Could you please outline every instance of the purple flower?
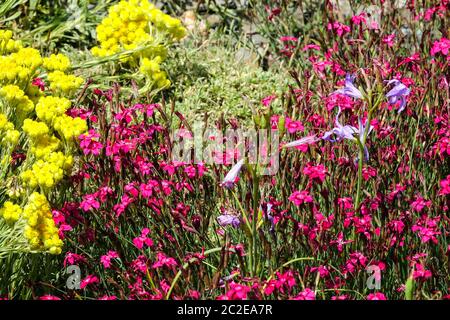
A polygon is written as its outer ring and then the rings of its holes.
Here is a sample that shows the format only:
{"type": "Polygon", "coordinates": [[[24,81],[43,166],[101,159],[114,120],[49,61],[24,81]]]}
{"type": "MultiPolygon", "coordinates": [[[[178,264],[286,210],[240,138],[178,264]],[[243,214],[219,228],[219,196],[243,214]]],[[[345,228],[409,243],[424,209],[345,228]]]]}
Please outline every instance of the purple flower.
{"type": "Polygon", "coordinates": [[[299,146],[305,144],[311,144],[319,140],[321,140],[316,137],[316,135],[312,135],[288,143],[283,146],[286,148],[287,148],[299,146]]]}
{"type": "Polygon", "coordinates": [[[223,214],[218,217],[217,220],[220,226],[224,227],[228,225],[230,225],[234,228],[238,228],[240,224],[240,220],[237,216],[230,214],[223,214]]]}
{"type": "MultiPolygon", "coordinates": [[[[334,142],[338,142],[345,139],[356,141],[356,139],[354,135],[358,134],[358,138],[361,144],[364,145],[364,152],[365,160],[368,161],[369,157],[368,149],[365,145],[364,137],[365,129],[366,131],[367,122],[363,125],[360,116],[358,119],[358,123],[359,127],[357,128],[353,126],[347,125],[343,126],[339,121],[338,118],[342,110],[339,107],[338,115],[337,113],[335,123],[336,127],[331,130],[326,132],[322,137],[322,139],[327,141],[334,142]],[[333,134],[335,137],[334,139],[332,138],[333,134]]],[[[373,126],[369,124],[370,126],[368,130],[368,135],[373,130],[373,126]]]]}
{"type": "Polygon", "coordinates": [[[245,159],[242,159],[236,163],[231,169],[225,177],[223,181],[222,180],[221,185],[227,188],[232,188],[234,185],[237,177],[244,163],[245,159]]]}
{"type": "Polygon", "coordinates": [[[352,126],[348,125],[343,126],[339,121],[338,119],[341,112],[341,111],[340,107],[339,110],[337,114],[335,119],[335,123],[336,127],[331,130],[326,132],[322,137],[322,139],[327,141],[334,142],[338,142],[344,139],[355,140],[357,139],[353,136],[353,135],[358,132],[358,129],[352,126]],[[333,139],[332,137],[334,134],[335,138],[333,139]]]}
{"type": "MultiPolygon", "coordinates": [[[[267,220],[270,222],[271,226],[269,231],[273,234],[275,233],[275,227],[274,218],[271,214],[272,205],[271,203],[267,203],[265,213],[267,217],[267,220]]],[[[263,211],[264,213],[264,210],[263,211]]]]}
{"type": "Polygon", "coordinates": [[[360,99],[363,97],[361,92],[354,86],[353,82],[355,78],[355,76],[350,74],[347,74],[345,79],[345,83],[344,88],[339,89],[334,92],[333,94],[339,93],[344,95],[358,99],[360,99]]]}
{"type": "Polygon", "coordinates": [[[396,104],[399,100],[400,102],[400,108],[398,109],[398,113],[402,112],[405,109],[406,105],[406,96],[410,95],[411,90],[404,85],[401,81],[395,79],[387,81],[387,85],[394,84],[394,87],[385,95],[388,99],[390,104],[396,104]]]}

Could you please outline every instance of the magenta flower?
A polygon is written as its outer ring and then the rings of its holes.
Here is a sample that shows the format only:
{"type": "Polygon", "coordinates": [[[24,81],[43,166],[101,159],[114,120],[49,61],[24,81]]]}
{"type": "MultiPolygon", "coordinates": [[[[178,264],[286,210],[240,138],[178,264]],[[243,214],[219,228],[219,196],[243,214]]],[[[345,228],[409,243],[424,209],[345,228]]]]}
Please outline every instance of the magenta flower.
{"type": "Polygon", "coordinates": [[[406,97],[410,94],[411,90],[404,85],[401,81],[395,79],[387,81],[387,85],[394,84],[394,87],[385,95],[388,99],[390,104],[394,105],[398,102],[400,102],[400,106],[398,110],[398,113],[400,113],[405,109],[406,105],[406,97]]]}
{"type": "Polygon", "coordinates": [[[304,290],[297,295],[296,297],[292,298],[292,300],[315,300],[315,292],[308,288],[304,288],[306,289],[304,290]]]}
{"type": "Polygon", "coordinates": [[[334,92],[333,94],[339,93],[356,99],[362,99],[363,97],[361,92],[355,87],[353,83],[355,78],[356,77],[350,74],[347,74],[345,78],[345,83],[344,88],[339,89],[335,91],[334,92]]]}
{"type": "Polygon", "coordinates": [[[94,284],[99,283],[99,278],[94,275],[89,275],[81,281],[80,286],[81,289],[84,289],[86,286],[94,284]]]}
{"type": "Polygon", "coordinates": [[[327,27],[327,29],[331,31],[332,30],[336,31],[337,35],[340,37],[346,33],[349,33],[351,29],[350,28],[350,27],[341,23],[337,21],[333,22],[335,23],[329,23],[327,27]]]}
{"type": "Polygon", "coordinates": [[[97,194],[95,193],[93,194],[88,194],[83,197],[83,201],[80,203],[80,207],[82,210],[86,212],[90,210],[91,209],[98,209],[100,208],[100,204],[97,200],[97,194]]]}
{"type": "Polygon", "coordinates": [[[377,293],[373,293],[368,295],[367,298],[367,300],[387,300],[386,296],[382,293],[378,292],[377,293]]]}
{"type": "Polygon", "coordinates": [[[92,129],[91,128],[87,134],[83,134],[79,136],[80,144],[81,149],[82,149],[84,154],[86,155],[90,154],[95,155],[99,155],[103,147],[103,145],[99,142],[100,136],[95,130],[92,129]]]}
{"type": "Polygon", "coordinates": [[[32,85],[33,85],[38,87],[41,91],[45,91],[45,82],[40,78],[35,78],[34,80],[33,78],[32,85]]]}
{"type": "Polygon", "coordinates": [[[430,200],[426,200],[420,196],[417,196],[415,200],[411,203],[411,207],[416,211],[420,213],[425,207],[430,207],[432,203],[430,200]]]}
{"type": "Polygon", "coordinates": [[[304,203],[311,203],[313,202],[313,198],[310,195],[308,191],[295,191],[290,195],[289,200],[295,204],[297,206],[299,206],[304,203]]]}
{"type": "Polygon", "coordinates": [[[111,260],[114,259],[119,258],[119,255],[114,251],[107,251],[109,252],[105,255],[101,256],[100,260],[104,267],[106,269],[110,268],[111,264],[111,260]]]}
{"type": "Polygon", "coordinates": [[[113,295],[111,296],[105,295],[97,299],[100,300],[117,300],[117,296],[113,295]]]}
{"type": "Polygon", "coordinates": [[[243,165],[244,165],[245,159],[242,159],[236,163],[231,169],[225,177],[223,181],[221,182],[221,186],[225,186],[224,187],[229,189],[233,187],[236,182],[237,177],[241,170],[243,165]]]}
{"type": "Polygon", "coordinates": [[[272,95],[268,96],[262,99],[261,102],[264,105],[262,106],[268,107],[271,103],[274,99],[275,100],[277,96],[275,95],[272,95]]]}
{"type": "Polygon", "coordinates": [[[292,134],[298,132],[303,132],[304,128],[304,127],[301,121],[295,121],[291,119],[288,117],[286,117],[285,124],[285,126],[288,132],[292,134]]]}
{"type": "Polygon", "coordinates": [[[39,300],[62,300],[58,297],[53,295],[43,295],[45,296],[41,296],[40,295],[39,300]]]}
{"type": "Polygon", "coordinates": [[[343,246],[352,242],[354,241],[352,240],[345,240],[342,232],[341,231],[338,235],[337,239],[330,242],[330,244],[335,245],[340,253],[341,252],[343,251],[343,246]]]}
{"type": "Polygon", "coordinates": [[[133,243],[135,247],[141,250],[144,246],[145,245],[149,247],[153,246],[153,242],[152,239],[148,238],[147,236],[150,232],[151,231],[147,228],[143,228],[145,229],[142,229],[141,234],[140,236],[133,239],[133,243]]]}
{"type": "Polygon", "coordinates": [[[72,265],[76,264],[80,262],[86,262],[86,258],[81,255],[69,252],[67,252],[63,263],[63,264],[65,268],[68,263],[68,265],[72,265]]]}
{"type": "Polygon", "coordinates": [[[439,195],[449,195],[450,193],[450,176],[449,174],[446,178],[440,181],[440,188],[439,195]]]}
{"type": "Polygon", "coordinates": [[[431,51],[431,55],[434,56],[439,52],[446,56],[448,56],[450,52],[450,39],[444,38],[444,37],[439,40],[434,42],[431,51]]]}
{"type": "Polygon", "coordinates": [[[232,281],[229,285],[231,290],[227,291],[226,296],[222,296],[218,298],[221,300],[246,300],[248,294],[251,290],[251,288],[247,286],[232,281]]]}
{"type": "Polygon", "coordinates": [[[383,43],[385,43],[389,46],[387,47],[393,47],[394,45],[395,33],[393,33],[387,36],[382,39],[383,43]]]}
{"type": "Polygon", "coordinates": [[[303,173],[309,177],[311,181],[312,180],[316,179],[322,182],[325,180],[326,175],[328,172],[324,165],[320,164],[316,166],[308,164],[303,170],[303,173]]]}
{"type": "Polygon", "coordinates": [[[425,280],[432,277],[432,273],[430,270],[426,270],[426,269],[423,264],[422,264],[418,262],[414,262],[413,265],[414,266],[413,277],[415,280],[420,279],[425,280]]]}
{"type": "Polygon", "coordinates": [[[165,266],[170,267],[175,266],[179,265],[178,264],[175,259],[171,258],[172,257],[167,257],[164,253],[160,252],[157,255],[157,260],[152,266],[152,268],[156,269],[161,268],[165,266]]]}

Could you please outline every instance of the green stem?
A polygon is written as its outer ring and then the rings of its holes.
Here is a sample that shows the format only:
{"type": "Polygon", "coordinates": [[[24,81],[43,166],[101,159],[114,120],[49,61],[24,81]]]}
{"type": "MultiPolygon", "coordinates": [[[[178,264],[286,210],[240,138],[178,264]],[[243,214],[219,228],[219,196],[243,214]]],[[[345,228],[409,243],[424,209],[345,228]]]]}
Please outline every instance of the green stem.
{"type": "MultiPolygon", "coordinates": [[[[189,264],[194,262],[198,259],[194,257],[195,258],[192,258],[182,266],[183,267],[179,270],[174,278],[165,298],[167,300],[169,299],[172,292],[177,282],[181,275],[183,270],[187,268],[189,264]]],[[[204,252],[204,256],[207,256],[212,253],[219,252],[217,251],[222,251],[223,247],[218,247],[211,249],[207,250],[204,252]]],[[[235,252],[234,249],[229,249],[229,248],[225,250],[227,250],[231,252],[235,252]]]]}
{"type": "Polygon", "coordinates": [[[252,226],[252,230],[253,260],[253,265],[252,276],[255,276],[257,272],[258,263],[258,259],[257,236],[257,226],[259,211],[259,179],[257,171],[257,166],[255,165],[253,172],[253,209],[252,226]]]}

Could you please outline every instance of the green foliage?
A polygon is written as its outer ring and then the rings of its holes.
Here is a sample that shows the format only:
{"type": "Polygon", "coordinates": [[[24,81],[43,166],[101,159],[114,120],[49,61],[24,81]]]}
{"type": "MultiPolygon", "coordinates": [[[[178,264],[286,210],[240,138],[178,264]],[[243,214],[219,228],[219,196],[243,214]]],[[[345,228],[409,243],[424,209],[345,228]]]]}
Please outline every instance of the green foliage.
{"type": "MultiPolygon", "coordinates": [[[[210,121],[218,120],[222,114],[227,118],[236,117],[244,123],[252,119],[252,107],[260,106],[260,100],[268,95],[279,94],[287,89],[290,82],[287,72],[271,70],[264,71],[258,64],[256,53],[247,47],[244,41],[237,41],[220,33],[214,33],[206,39],[190,38],[175,50],[174,55],[167,67],[173,77],[172,82],[176,84],[172,93],[176,100],[175,108],[191,120],[202,121],[207,113],[210,121]]],[[[278,100],[274,104],[275,111],[281,111],[281,104],[278,100]]]]}

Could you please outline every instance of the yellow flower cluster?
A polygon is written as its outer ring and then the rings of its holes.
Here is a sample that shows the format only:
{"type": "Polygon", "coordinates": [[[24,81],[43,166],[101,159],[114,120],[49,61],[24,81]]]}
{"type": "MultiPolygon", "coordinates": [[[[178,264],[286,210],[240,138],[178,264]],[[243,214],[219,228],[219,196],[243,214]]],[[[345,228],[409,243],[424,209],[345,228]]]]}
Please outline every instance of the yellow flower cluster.
{"type": "Polygon", "coordinates": [[[24,123],[22,127],[23,131],[29,136],[32,141],[37,141],[43,138],[49,133],[49,129],[47,125],[45,123],[32,120],[33,119],[25,119],[24,123]]]}
{"type": "Polygon", "coordinates": [[[39,119],[45,122],[51,126],[54,122],[55,118],[63,115],[70,108],[71,104],[70,100],[64,98],[49,96],[45,97],[41,97],[36,105],[36,114],[39,119]]]}
{"type": "Polygon", "coordinates": [[[98,47],[93,47],[91,51],[94,56],[105,57],[128,50],[137,50],[128,58],[121,58],[122,61],[129,61],[131,65],[140,65],[139,71],[157,88],[161,88],[169,86],[170,82],[166,77],[166,73],[160,70],[160,65],[166,57],[167,53],[166,45],[170,42],[182,39],[186,34],[186,30],[178,19],[172,17],[162,12],[147,0],[130,0],[128,1],[121,1],[117,4],[110,7],[108,16],[97,27],[97,39],[100,44],[98,47]]]}
{"type": "Polygon", "coordinates": [[[65,71],[71,67],[70,61],[68,57],[62,54],[51,54],[50,57],[44,58],[43,61],[43,67],[49,71],[60,71],[64,72],[65,71]]]}
{"type": "Polygon", "coordinates": [[[12,201],[6,201],[3,205],[3,206],[0,210],[0,217],[2,217],[9,223],[13,223],[17,221],[22,213],[22,210],[20,206],[11,202],[12,201]]]}
{"type": "Polygon", "coordinates": [[[6,85],[0,89],[0,97],[7,103],[8,103],[11,111],[17,111],[22,117],[33,111],[34,107],[34,104],[24,92],[18,86],[14,85],[6,85]]]}
{"type": "Polygon", "coordinates": [[[12,53],[18,50],[22,47],[20,41],[16,41],[12,39],[12,35],[13,35],[11,30],[0,30],[0,54],[12,53]]]}
{"type": "Polygon", "coordinates": [[[42,57],[37,49],[22,46],[20,42],[13,39],[11,30],[0,30],[0,175],[8,183],[3,183],[7,199],[0,204],[0,218],[9,223],[14,223],[19,220],[25,224],[24,234],[33,250],[41,250],[56,254],[61,252],[62,243],[58,235],[58,229],[53,220],[47,195],[54,191],[58,184],[71,169],[73,162],[72,152],[74,139],[87,131],[86,121],[80,118],[73,118],[65,114],[71,106],[70,98],[83,83],[83,79],[66,72],[71,68],[70,59],[62,54],[53,54],[48,57],[42,57]],[[11,154],[18,144],[18,151],[25,150],[24,160],[12,162],[11,154]],[[45,89],[45,79],[50,83],[45,89]]]}
{"type": "Polygon", "coordinates": [[[32,249],[35,250],[45,250],[53,254],[60,254],[63,243],[58,234],[58,229],[54,223],[49,203],[44,195],[34,191],[30,196],[23,210],[23,215],[27,222],[24,231],[24,235],[28,240],[32,249]]]}
{"type": "Polygon", "coordinates": [[[13,149],[17,144],[20,136],[20,132],[14,129],[14,125],[10,122],[9,122],[7,117],[3,114],[0,113],[0,135],[1,133],[2,137],[0,140],[0,144],[3,146],[9,147],[9,149],[13,149]]]}
{"type": "Polygon", "coordinates": [[[28,69],[32,72],[31,73],[41,66],[43,61],[39,51],[37,49],[31,48],[21,48],[16,52],[11,54],[11,58],[14,60],[17,65],[28,69]]]}
{"type": "Polygon", "coordinates": [[[65,171],[70,170],[73,163],[73,159],[71,155],[67,156],[60,152],[52,152],[46,156],[43,160],[39,160],[34,163],[31,168],[22,172],[20,176],[25,186],[33,189],[39,186],[42,189],[49,189],[54,187],[56,183],[62,180],[65,171]]]}
{"type": "Polygon", "coordinates": [[[82,134],[86,132],[88,128],[86,121],[78,117],[74,118],[66,115],[59,116],[55,119],[54,128],[67,142],[70,142],[77,138],[82,134]]]}
{"type": "Polygon", "coordinates": [[[48,74],[48,79],[50,83],[50,88],[55,92],[60,93],[66,95],[70,95],[80,87],[84,81],[81,77],[77,77],[73,75],[67,75],[61,71],[55,71],[48,74]]]}

